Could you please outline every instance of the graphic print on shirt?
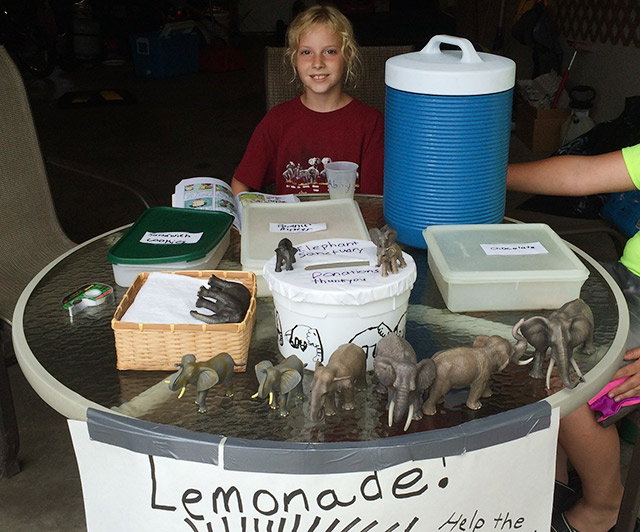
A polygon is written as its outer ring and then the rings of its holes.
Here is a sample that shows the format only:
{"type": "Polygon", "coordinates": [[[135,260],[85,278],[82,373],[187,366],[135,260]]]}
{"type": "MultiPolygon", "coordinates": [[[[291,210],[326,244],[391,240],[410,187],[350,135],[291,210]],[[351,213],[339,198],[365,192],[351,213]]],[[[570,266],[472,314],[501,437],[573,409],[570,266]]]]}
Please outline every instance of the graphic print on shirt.
{"type": "Polygon", "coordinates": [[[324,169],[324,165],[331,162],[331,158],[327,157],[322,158],[318,157],[312,157],[307,160],[308,167],[303,169],[301,164],[290,161],[282,174],[288,187],[297,189],[307,192],[316,192],[320,191],[320,186],[326,187],[327,183],[326,174],[324,169]]]}

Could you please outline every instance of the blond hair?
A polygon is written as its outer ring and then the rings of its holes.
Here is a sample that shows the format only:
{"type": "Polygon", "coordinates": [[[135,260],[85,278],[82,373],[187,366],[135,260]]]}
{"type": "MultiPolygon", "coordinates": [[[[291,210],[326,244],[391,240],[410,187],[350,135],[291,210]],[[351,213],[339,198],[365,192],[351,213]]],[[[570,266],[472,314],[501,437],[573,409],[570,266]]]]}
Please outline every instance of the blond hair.
{"type": "Polygon", "coordinates": [[[341,37],[341,53],[345,62],[345,72],[343,82],[343,86],[355,87],[361,67],[361,61],[357,43],[355,39],[351,23],[339,10],[331,6],[323,5],[316,5],[310,7],[296,16],[289,26],[287,33],[287,48],[285,52],[285,59],[294,71],[292,81],[297,80],[296,55],[302,35],[318,25],[325,24],[341,37]]]}

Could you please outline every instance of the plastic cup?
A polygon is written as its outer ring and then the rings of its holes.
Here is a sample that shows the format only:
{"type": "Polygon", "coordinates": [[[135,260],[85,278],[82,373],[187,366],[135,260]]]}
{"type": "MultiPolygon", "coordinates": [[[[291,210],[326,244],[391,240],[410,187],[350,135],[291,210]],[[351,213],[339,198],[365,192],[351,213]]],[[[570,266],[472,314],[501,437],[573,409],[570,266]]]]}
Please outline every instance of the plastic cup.
{"type": "Polygon", "coordinates": [[[330,198],[331,199],[353,198],[354,196],[358,164],[346,161],[337,161],[325,164],[324,169],[326,173],[330,198]]]}

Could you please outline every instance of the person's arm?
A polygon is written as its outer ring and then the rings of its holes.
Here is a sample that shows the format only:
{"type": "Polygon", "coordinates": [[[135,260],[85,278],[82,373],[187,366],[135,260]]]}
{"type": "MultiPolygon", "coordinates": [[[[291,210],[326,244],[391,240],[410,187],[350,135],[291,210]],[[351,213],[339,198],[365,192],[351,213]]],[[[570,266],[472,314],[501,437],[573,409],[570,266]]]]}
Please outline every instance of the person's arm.
{"type": "Polygon", "coordinates": [[[507,188],[511,190],[538,194],[576,196],[604,193],[628,191],[636,189],[627,168],[620,150],[606,154],[589,156],[562,155],[527,163],[509,164],[507,175],[507,188]]]}
{"type": "Polygon", "coordinates": [[[628,379],[608,392],[608,396],[618,402],[626,398],[640,396],[640,346],[627,351],[623,359],[629,361],[633,361],[619,369],[613,377],[614,380],[624,377],[628,377],[628,379]]]}
{"type": "Polygon", "coordinates": [[[233,177],[231,182],[231,186],[232,190],[234,196],[242,192],[246,192],[250,190],[250,187],[239,181],[234,177],[233,177]]]}

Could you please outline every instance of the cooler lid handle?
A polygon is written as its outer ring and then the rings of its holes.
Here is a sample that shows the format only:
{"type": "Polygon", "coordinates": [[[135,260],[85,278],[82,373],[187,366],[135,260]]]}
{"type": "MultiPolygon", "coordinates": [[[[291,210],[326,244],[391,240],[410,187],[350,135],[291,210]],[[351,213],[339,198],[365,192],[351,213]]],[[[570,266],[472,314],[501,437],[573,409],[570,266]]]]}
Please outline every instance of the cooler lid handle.
{"type": "Polygon", "coordinates": [[[430,39],[426,46],[422,49],[420,53],[433,54],[439,54],[443,53],[440,48],[441,44],[448,44],[460,48],[462,55],[460,59],[460,63],[474,63],[483,62],[482,58],[478,54],[470,41],[464,38],[447,35],[436,35],[430,39]]]}

